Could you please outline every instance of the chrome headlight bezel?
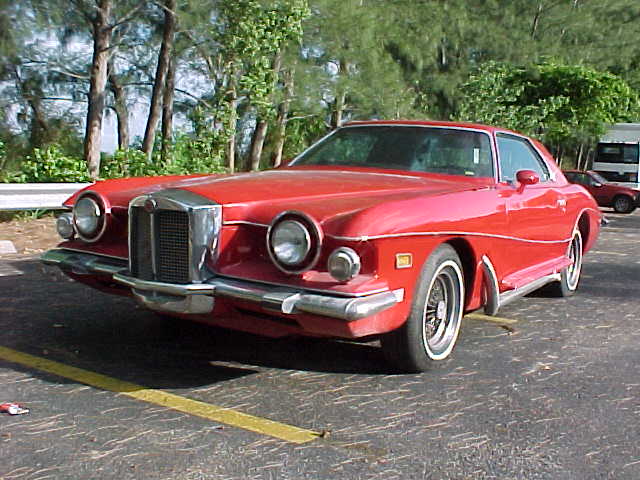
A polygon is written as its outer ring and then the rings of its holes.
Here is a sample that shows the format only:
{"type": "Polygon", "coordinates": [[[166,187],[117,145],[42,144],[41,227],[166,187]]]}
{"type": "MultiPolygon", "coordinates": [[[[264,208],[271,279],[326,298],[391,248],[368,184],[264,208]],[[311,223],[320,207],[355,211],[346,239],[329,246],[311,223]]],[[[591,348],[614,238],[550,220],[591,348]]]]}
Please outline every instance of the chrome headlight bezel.
{"type": "Polygon", "coordinates": [[[267,251],[271,260],[278,269],[289,274],[297,274],[305,272],[313,268],[319,259],[323,237],[321,229],[317,222],[307,215],[301,212],[295,211],[285,211],[276,216],[269,226],[266,238],[266,245],[267,251]],[[293,234],[296,235],[300,245],[300,253],[292,260],[287,260],[279,252],[276,244],[277,238],[284,228],[290,228],[289,235],[293,234]]]}
{"type": "Polygon", "coordinates": [[[360,272],[361,266],[361,260],[359,255],[356,251],[349,247],[339,247],[332,252],[327,261],[327,270],[334,279],[339,282],[345,283],[357,276],[360,272]]]}
{"type": "Polygon", "coordinates": [[[88,243],[92,243],[98,241],[104,233],[107,224],[106,219],[106,211],[104,203],[99,196],[91,192],[81,194],[73,205],[73,223],[75,231],[80,239],[88,243]]]}

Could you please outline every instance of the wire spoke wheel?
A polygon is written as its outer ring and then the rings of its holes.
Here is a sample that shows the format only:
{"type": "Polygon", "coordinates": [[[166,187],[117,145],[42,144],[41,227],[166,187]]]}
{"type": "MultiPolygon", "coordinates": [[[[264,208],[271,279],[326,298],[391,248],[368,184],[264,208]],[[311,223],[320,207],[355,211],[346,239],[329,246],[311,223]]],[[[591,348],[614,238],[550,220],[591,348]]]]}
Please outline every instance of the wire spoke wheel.
{"type": "Polygon", "coordinates": [[[582,265],[582,238],[579,232],[576,232],[572,240],[567,254],[573,263],[566,269],[567,282],[567,286],[570,290],[574,290],[577,288],[580,277],[582,265]]]}
{"type": "Polygon", "coordinates": [[[458,265],[450,261],[442,264],[433,278],[428,292],[422,319],[423,329],[422,335],[425,348],[429,356],[434,359],[443,358],[449,353],[457,336],[461,317],[460,302],[462,295],[461,273],[458,265]]]}
{"type": "Polygon", "coordinates": [[[384,354],[390,362],[404,371],[415,372],[426,371],[432,366],[433,362],[447,358],[455,346],[459,332],[464,308],[464,277],[460,260],[455,250],[449,244],[443,244],[434,250],[424,264],[414,290],[411,311],[406,321],[401,327],[382,336],[381,341],[384,354]]]}

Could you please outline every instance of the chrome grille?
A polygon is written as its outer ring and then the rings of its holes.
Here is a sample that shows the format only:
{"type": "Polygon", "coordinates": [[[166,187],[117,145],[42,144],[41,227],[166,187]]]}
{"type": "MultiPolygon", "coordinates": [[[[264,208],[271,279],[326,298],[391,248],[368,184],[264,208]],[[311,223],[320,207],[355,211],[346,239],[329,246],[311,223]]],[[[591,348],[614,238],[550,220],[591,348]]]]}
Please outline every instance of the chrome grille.
{"type": "Polygon", "coordinates": [[[218,250],[218,238],[222,223],[222,209],[220,205],[202,196],[178,189],[169,189],[134,198],[129,205],[129,235],[130,269],[131,275],[142,280],[179,284],[200,283],[209,278],[212,274],[208,269],[207,265],[216,261],[218,250]]]}
{"type": "Polygon", "coordinates": [[[187,212],[171,210],[159,210],[150,214],[140,207],[132,207],[131,216],[132,274],[139,279],[175,283],[189,283],[189,220],[187,212]]]}
{"type": "Polygon", "coordinates": [[[158,268],[157,276],[157,280],[164,282],[175,283],[189,283],[189,221],[187,213],[181,211],[161,210],[156,213],[157,245],[157,255],[156,260],[158,268]]]}

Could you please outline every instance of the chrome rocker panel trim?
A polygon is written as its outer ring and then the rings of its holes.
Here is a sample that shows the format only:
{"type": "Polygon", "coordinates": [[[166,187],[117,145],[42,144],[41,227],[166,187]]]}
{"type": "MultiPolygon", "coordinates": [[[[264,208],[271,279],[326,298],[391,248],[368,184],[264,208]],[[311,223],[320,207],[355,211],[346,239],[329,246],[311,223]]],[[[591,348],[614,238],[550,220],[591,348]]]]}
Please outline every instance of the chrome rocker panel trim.
{"type": "Polygon", "coordinates": [[[340,297],[283,287],[272,287],[256,282],[238,280],[215,276],[202,283],[182,284],[173,284],[142,280],[129,276],[127,261],[115,259],[98,255],[62,249],[54,249],[44,253],[41,258],[41,262],[82,275],[100,274],[110,275],[113,281],[130,288],[134,297],[145,306],[159,312],[190,314],[207,314],[213,310],[215,297],[224,297],[261,304],[263,308],[285,314],[306,313],[349,321],[355,321],[384,311],[404,300],[404,289],[382,292],[360,297],[340,297]]]}

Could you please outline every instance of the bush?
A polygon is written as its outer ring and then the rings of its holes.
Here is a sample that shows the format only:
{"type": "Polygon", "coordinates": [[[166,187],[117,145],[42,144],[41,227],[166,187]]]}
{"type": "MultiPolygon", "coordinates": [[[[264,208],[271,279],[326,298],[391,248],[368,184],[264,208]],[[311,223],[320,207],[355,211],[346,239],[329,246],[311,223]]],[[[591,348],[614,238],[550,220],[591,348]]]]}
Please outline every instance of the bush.
{"type": "Polygon", "coordinates": [[[43,149],[34,149],[30,155],[28,155],[22,163],[19,172],[8,176],[7,180],[11,182],[26,183],[68,182],[72,183],[77,182],[91,182],[85,162],[81,159],[70,156],[62,152],[60,148],[56,145],[51,145],[43,149]]]}
{"type": "Polygon", "coordinates": [[[149,162],[144,152],[136,149],[128,149],[126,150],[118,150],[109,156],[104,156],[101,162],[100,172],[102,178],[115,178],[130,177],[159,175],[163,174],[161,165],[157,165],[155,161],[149,162]]]}
{"type": "Polygon", "coordinates": [[[103,157],[100,170],[102,178],[114,178],[163,175],[179,175],[195,173],[203,173],[224,172],[225,170],[219,150],[214,147],[215,143],[200,139],[194,139],[186,135],[182,135],[169,147],[167,156],[163,161],[160,154],[161,146],[157,141],[150,162],[142,151],[136,149],[118,150],[112,155],[103,157]]]}

